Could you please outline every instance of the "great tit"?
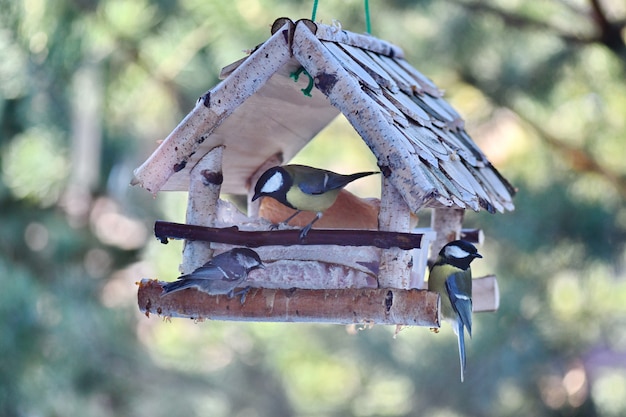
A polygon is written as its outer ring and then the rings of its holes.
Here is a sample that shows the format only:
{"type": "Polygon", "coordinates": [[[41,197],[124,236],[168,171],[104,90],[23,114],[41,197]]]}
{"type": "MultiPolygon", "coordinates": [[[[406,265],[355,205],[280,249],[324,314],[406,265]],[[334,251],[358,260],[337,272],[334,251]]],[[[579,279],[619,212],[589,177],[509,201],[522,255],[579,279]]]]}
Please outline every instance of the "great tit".
{"type": "Polygon", "coordinates": [[[482,258],[475,246],[466,241],[458,240],[446,244],[440,251],[437,260],[431,267],[428,282],[428,289],[440,294],[440,316],[446,321],[450,322],[457,336],[460,360],[461,374],[461,381],[463,383],[466,360],[464,333],[465,327],[471,338],[472,314],[472,278],[470,264],[476,258],[482,258]]]}
{"type": "Polygon", "coordinates": [[[262,174],[255,186],[255,193],[252,199],[254,201],[262,196],[268,196],[273,198],[288,207],[297,210],[294,214],[288,217],[283,223],[287,223],[302,211],[313,211],[317,213],[315,218],[303,228],[300,234],[301,240],[305,237],[315,222],[321,218],[324,211],[333,205],[341,189],[354,180],[367,176],[380,173],[378,172],[363,172],[347,175],[343,175],[330,171],[302,165],[284,165],[270,168],[262,174]]]}
{"type": "Polygon", "coordinates": [[[175,281],[165,284],[161,296],[164,296],[188,288],[194,288],[211,295],[226,294],[231,298],[236,295],[241,295],[241,303],[243,304],[250,286],[236,293],[234,291],[238,286],[246,280],[249,272],[258,268],[265,268],[258,254],[254,251],[248,248],[236,248],[215,256],[209,261],[189,274],[181,276],[175,281]]]}

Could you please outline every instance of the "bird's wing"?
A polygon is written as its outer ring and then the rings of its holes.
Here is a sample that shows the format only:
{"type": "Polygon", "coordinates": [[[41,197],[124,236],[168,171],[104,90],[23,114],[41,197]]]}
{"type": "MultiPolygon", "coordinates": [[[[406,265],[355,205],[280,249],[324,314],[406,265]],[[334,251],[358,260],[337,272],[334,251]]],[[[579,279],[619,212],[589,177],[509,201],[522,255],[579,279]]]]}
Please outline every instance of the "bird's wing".
{"type": "Polygon", "coordinates": [[[467,275],[467,271],[462,271],[450,275],[446,280],[445,285],[453,308],[458,315],[462,324],[467,328],[469,336],[471,336],[472,318],[471,281],[471,275],[467,275]]]}
{"type": "Polygon", "coordinates": [[[349,183],[363,176],[369,175],[369,173],[361,173],[349,175],[342,175],[328,171],[324,171],[313,178],[313,176],[308,176],[305,181],[296,181],[301,191],[306,194],[315,195],[322,194],[329,191],[343,188],[349,183]]]}
{"type": "MultiPolygon", "coordinates": [[[[195,270],[190,274],[179,277],[179,279],[195,279],[218,280],[231,280],[225,272],[218,266],[211,264],[207,264],[201,267],[200,267],[195,270]]],[[[237,277],[233,277],[232,280],[238,279],[237,277]]]]}
{"type": "Polygon", "coordinates": [[[311,195],[315,195],[322,194],[328,191],[333,188],[328,188],[329,179],[333,173],[324,173],[322,174],[313,176],[313,175],[308,176],[305,180],[296,179],[295,182],[303,193],[311,195]]]}
{"type": "Polygon", "coordinates": [[[371,175],[377,174],[380,172],[371,171],[373,172],[362,172],[346,175],[339,174],[331,172],[328,172],[328,176],[324,178],[324,185],[325,191],[340,189],[344,187],[351,182],[364,177],[371,175]]]}

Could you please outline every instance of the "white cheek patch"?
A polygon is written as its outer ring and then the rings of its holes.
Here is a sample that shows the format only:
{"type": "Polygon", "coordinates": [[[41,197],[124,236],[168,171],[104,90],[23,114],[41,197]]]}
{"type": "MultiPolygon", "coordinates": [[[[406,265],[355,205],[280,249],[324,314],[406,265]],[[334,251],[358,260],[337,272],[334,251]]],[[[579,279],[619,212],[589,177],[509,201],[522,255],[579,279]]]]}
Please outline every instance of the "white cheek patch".
{"type": "Polygon", "coordinates": [[[252,268],[258,265],[258,262],[254,259],[250,257],[243,255],[237,255],[237,262],[245,268],[247,269],[252,268]]]}
{"type": "Polygon", "coordinates": [[[272,193],[278,191],[282,187],[283,183],[283,177],[280,172],[276,172],[267,180],[263,186],[260,191],[263,193],[272,193]]]}
{"type": "Polygon", "coordinates": [[[445,254],[447,257],[461,259],[465,258],[471,255],[469,253],[457,246],[450,246],[445,249],[445,254]]]}

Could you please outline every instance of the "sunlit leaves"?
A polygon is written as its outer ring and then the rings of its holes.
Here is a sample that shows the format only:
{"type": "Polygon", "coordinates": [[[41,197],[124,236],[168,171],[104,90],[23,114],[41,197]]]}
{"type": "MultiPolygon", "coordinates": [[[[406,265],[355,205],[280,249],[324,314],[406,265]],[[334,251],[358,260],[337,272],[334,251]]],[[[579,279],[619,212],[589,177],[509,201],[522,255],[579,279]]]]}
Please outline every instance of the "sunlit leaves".
{"type": "Polygon", "coordinates": [[[626,378],[623,371],[616,369],[610,370],[606,369],[598,377],[592,389],[592,393],[598,404],[599,410],[608,417],[620,416],[626,413],[626,378]]]}
{"type": "Polygon", "coordinates": [[[570,320],[577,321],[577,315],[582,310],[584,299],[582,289],[577,275],[571,271],[564,271],[550,279],[550,300],[554,319],[564,321],[570,320]]]}
{"type": "Polygon", "coordinates": [[[123,38],[135,38],[142,35],[154,25],[158,17],[156,6],[152,5],[147,1],[119,0],[110,0],[102,3],[101,13],[108,25],[114,32],[114,34],[123,38]]]}
{"type": "Polygon", "coordinates": [[[48,206],[57,202],[62,190],[69,172],[69,163],[59,133],[41,128],[33,128],[14,138],[3,154],[2,178],[16,197],[28,199],[39,205],[48,206]]]}
{"type": "Polygon", "coordinates": [[[0,31],[0,56],[4,57],[0,61],[0,97],[5,100],[10,99],[14,99],[24,94],[27,84],[26,57],[25,52],[16,45],[13,35],[9,31],[0,31]]]}

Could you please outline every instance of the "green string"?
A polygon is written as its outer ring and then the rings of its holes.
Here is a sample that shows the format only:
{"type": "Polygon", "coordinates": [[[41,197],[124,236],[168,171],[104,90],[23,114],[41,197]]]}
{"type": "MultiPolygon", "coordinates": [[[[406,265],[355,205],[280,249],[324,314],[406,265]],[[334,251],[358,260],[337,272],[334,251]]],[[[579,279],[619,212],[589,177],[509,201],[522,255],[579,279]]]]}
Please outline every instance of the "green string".
{"type": "Polygon", "coordinates": [[[312,15],[311,20],[315,22],[317,9],[318,4],[318,0],[314,0],[312,12],[312,15]]]}
{"type": "MultiPolygon", "coordinates": [[[[366,23],[366,32],[371,35],[371,23],[369,5],[369,0],[364,0],[365,17],[366,23]]],[[[318,0],[314,0],[313,4],[311,21],[315,21],[316,17],[318,4],[318,0]]]]}
{"type": "Polygon", "coordinates": [[[366,32],[369,34],[371,34],[370,12],[369,9],[369,0],[364,0],[365,15],[366,25],[366,32]]]}

